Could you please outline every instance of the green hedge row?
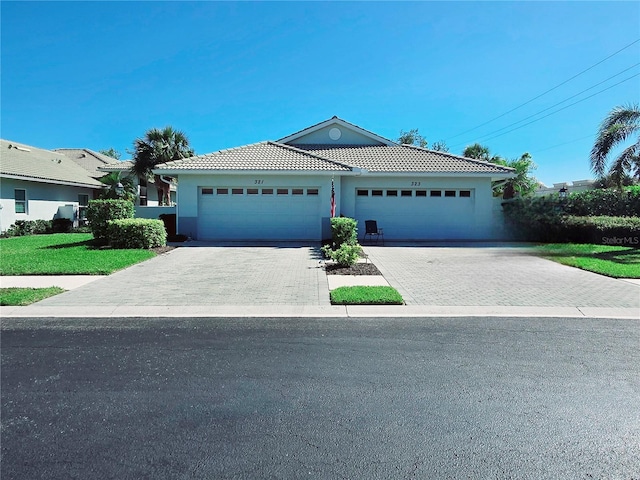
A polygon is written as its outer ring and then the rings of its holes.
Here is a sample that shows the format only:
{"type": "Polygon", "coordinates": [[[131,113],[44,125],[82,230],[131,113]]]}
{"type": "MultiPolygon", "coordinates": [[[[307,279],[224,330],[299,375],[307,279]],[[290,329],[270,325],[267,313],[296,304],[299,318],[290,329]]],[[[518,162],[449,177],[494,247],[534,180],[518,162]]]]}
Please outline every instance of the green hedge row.
{"type": "Polygon", "coordinates": [[[161,220],[143,219],[131,219],[125,219],[111,220],[107,222],[107,233],[109,245],[114,248],[127,249],[147,249],[164,246],[166,245],[167,236],[164,224],[161,220]]]}

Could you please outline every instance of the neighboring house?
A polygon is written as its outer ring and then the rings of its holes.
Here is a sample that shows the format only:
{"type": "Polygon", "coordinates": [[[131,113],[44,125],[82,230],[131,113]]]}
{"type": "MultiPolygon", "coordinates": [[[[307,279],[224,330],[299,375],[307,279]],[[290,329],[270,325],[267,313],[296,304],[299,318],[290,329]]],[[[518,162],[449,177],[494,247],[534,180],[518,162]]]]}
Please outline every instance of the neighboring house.
{"type": "Polygon", "coordinates": [[[177,213],[178,233],[202,240],[305,240],[318,241],[331,236],[329,220],[332,192],[335,192],[336,214],[357,219],[362,237],[365,220],[376,219],[387,240],[477,240],[502,238],[501,228],[502,218],[496,212],[500,207],[492,197],[492,181],[513,177],[513,169],[490,163],[408,145],[400,145],[339,118],[334,117],[276,141],[266,141],[157,165],[154,173],[178,178],[177,213]]]}
{"type": "Polygon", "coordinates": [[[552,187],[548,187],[540,183],[538,187],[535,191],[533,195],[540,196],[553,194],[566,193],[578,192],[587,190],[591,190],[595,188],[595,180],[577,180],[570,183],[565,182],[559,183],[554,183],[552,187]]]}
{"type": "Polygon", "coordinates": [[[18,220],[35,220],[39,219],[50,220],[56,218],[69,218],[76,224],[83,217],[89,200],[95,198],[103,186],[99,181],[89,175],[86,169],[61,152],[41,149],[11,141],[0,140],[0,232],[4,232],[18,220]]]}
{"type": "MultiPolygon", "coordinates": [[[[153,179],[147,179],[135,176],[134,183],[137,189],[137,196],[136,205],[141,206],[159,206],[158,195],[158,190],[156,187],[153,179]]],[[[118,171],[122,172],[122,176],[132,175],[131,170],[134,161],[128,160],[101,166],[99,168],[103,175],[109,172],[118,171]]],[[[172,204],[175,204],[176,196],[176,185],[172,182],[170,186],[170,191],[172,202],[172,204]]]]}
{"type": "Polygon", "coordinates": [[[75,162],[86,170],[92,178],[99,179],[105,175],[104,171],[99,170],[99,168],[108,165],[116,165],[123,162],[116,159],[100,153],[87,149],[77,149],[61,148],[52,150],[61,153],[75,161],[75,162]]]}

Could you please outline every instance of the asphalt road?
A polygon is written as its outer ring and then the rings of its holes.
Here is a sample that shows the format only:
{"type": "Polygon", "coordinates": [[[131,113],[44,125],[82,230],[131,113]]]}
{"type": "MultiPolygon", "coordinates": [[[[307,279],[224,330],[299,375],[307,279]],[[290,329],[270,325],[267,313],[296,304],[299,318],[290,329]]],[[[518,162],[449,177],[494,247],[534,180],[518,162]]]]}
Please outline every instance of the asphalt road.
{"type": "Polygon", "coordinates": [[[363,478],[492,478],[640,479],[640,321],[577,319],[416,318],[412,319],[215,319],[169,320],[147,319],[76,320],[52,319],[4,319],[1,333],[2,479],[80,479],[363,478]]]}

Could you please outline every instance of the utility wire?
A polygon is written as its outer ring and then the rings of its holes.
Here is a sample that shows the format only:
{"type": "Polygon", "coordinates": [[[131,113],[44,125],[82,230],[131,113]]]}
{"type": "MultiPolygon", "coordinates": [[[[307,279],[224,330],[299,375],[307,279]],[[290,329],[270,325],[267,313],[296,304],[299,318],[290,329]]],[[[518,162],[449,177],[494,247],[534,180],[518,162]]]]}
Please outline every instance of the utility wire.
{"type": "MultiPolygon", "coordinates": [[[[525,121],[547,111],[572,99],[622,74],[640,65],[640,62],[639,62],[585,89],[557,103],[524,118],[488,133],[484,134],[481,138],[500,132],[525,121]]],[[[470,142],[460,142],[450,146],[452,148],[470,142]]]]}
{"type": "Polygon", "coordinates": [[[596,134],[592,134],[585,136],[565,142],[551,146],[542,148],[543,149],[533,149],[532,152],[536,154],[562,146],[577,142],[578,141],[583,140],[589,138],[594,138],[596,134]]]}
{"type": "Polygon", "coordinates": [[[512,129],[508,131],[482,140],[484,142],[507,134],[531,124],[548,117],[563,110],[582,102],[614,87],[632,79],[640,75],[640,73],[638,73],[621,81],[584,98],[541,117],[518,127],[512,129]]]}
{"type": "Polygon", "coordinates": [[[479,125],[470,129],[448,138],[445,140],[449,141],[466,133],[473,131],[498,119],[503,117],[512,112],[534,101],[576,78],[597,66],[640,41],[640,38],[639,38],[605,58],[566,80],[544,92],[506,112],[479,125]]]}

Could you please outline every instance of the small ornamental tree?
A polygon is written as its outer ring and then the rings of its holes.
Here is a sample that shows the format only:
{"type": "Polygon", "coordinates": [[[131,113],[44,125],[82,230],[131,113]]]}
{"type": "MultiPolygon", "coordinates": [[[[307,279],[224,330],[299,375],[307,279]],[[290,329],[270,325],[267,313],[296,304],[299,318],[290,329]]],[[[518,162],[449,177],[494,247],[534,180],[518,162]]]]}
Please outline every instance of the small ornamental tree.
{"type": "Polygon", "coordinates": [[[106,200],[90,200],[87,210],[87,217],[93,236],[98,242],[105,243],[108,237],[108,222],[111,220],[125,219],[134,217],[134,206],[132,201],[108,199],[106,200]]]}

